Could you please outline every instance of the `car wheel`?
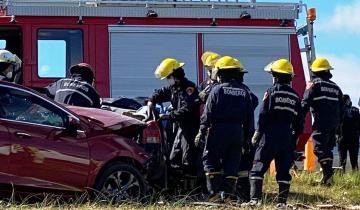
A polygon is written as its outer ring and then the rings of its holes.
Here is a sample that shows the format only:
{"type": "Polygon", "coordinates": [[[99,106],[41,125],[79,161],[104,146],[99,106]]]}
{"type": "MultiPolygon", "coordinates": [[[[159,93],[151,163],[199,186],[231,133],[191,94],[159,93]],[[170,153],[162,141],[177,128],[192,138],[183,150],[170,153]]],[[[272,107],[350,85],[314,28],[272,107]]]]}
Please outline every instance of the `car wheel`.
{"type": "Polygon", "coordinates": [[[129,164],[125,163],[119,163],[119,162],[110,165],[104,170],[96,182],[95,187],[97,198],[110,200],[116,203],[120,203],[126,201],[139,201],[145,194],[145,184],[143,176],[140,173],[135,167],[129,164]]]}

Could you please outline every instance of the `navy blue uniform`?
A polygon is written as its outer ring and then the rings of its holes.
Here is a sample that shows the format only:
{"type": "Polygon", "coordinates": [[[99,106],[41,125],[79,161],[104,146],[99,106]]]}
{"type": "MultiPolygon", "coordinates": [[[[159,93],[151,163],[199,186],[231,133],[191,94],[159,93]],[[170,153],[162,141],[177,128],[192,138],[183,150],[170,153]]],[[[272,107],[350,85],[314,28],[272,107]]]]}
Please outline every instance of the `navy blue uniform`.
{"type": "Polygon", "coordinates": [[[248,86],[242,83],[242,84],[247,91],[249,92],[253,108],[253,111],[255,111],[255,110],[259,104],[259,101],[257,96],[252,92],[248,86]]]}
{"type": "Polygon", "coordinates": [[[244,85],[240,84],[233,80],[233,81],[216,85],[211,92],[207,101],[201,120],[200,131],[204,133],[208,133],[205,146],[203,157],[204,170],[208,173],[219,172],[223,169],[225,177],[237,177],[240,163],[242,146],[244,135],[244,131],[248,130],[252,121],[252,106],[249,94],[244,85]]]}
{"type": "Polygon", "coordinates": [[[350,161],[353,170],[358,169],[358,160],[359,146],[360,124],[360,116],[359,109],[350,105],[345,107],[344,116],[343,122],[341,128],[340,138],[338,141],[338,147],[340,159],[340,166],[345,170],[346,163],[347,159],[347,153],[349,150],[350,161]]]}
{"type": "MultiPolygon", "coordinates": [[[[297,137],[303,132],[303,121],[302,119],[300,98],[292,88],[288,85],[275,83],[273,86],[266,91],[260,111],[258,122],[258,131],[262,137],[256,150],[255,156],[252,169],[250,175],[250,180],[262,180],[265,173],[268,169],[272,160],[275,159],[275,163],[277,172],[276,177],[278,183],[286,184],[290,184],[291,177],[289,171],[293,161],[293,151],[295,150],[297,137]]],[[[252,195],[252,199],[261,199],[260,195],[252,195]]]]}
{"type": "MultiPolygon", "coordinates": [[[[239,202],[245,202],[250,200],[250,190],[249,175],[249,171],[251,170],[255,152],[255,148],[253,146],[251,142],[251,138],[254,132],[254,121],[250,123],[251,127],[249,131],[248,132],[248,136],[244,136],[244,140],[242,152],[241,157],[240,167],[239,170],[237,184],[237,190],[239,202]]],[[[249,92],[253,108],[252,109],[252,113],[251,113],[254,117],[254,112],[257,107],[259,103],[258,98],[249,88],[249,87],[244,84],[243,84],[246,90],[249,92]]]]}
{"type": "Polygon", "coordinates": [[[314,154],[318,157],[318,161],[323,169],[323,174],[330,177],[333,173],[332,169],[333,155],[332,150],[335,145],[336,140],[335,137],[335,133],[342,120],[343,112],[343,104],[342,99],[343,95],[341,90],[335,83],[328,79],[316,77],[308,85],[303,97],[302,105],[303,113],[305,118],[306,113],[310,110],[313,116],[314,120],[312,127],[313,131],[312,134],[312,138],[315,144],[314,149],[314,154]]]}
{"type": "Polygon", "coordinates": [[[168,86],[155,91],[155,93],[151,96],[150,101],[156,103],[171,102],[173,109],[170,114],[171,119],[176,123],[177,131],[174,142],[172,150],[170,156],[170,160],[173,165],[182,166],[186,169],[193,170],[193,167],[195,167],[194,141],[196,135],[199,129],[200,113],[200,102],[198,96],[198,92],[194,83],[190,81],[185,78],[181,81],[179,86],[168,86]]]}
{"type": "Polygon", "coordinates": [[[61,79],[54,83],[53,83],[46,87],[47,89],[47,95],[52,98],[57,102],[77,106],[99,108],[101,107],[100,97],[99,95],[92,85],[82,80],[81,77],[74,77],[70,79],[61,79]]]}

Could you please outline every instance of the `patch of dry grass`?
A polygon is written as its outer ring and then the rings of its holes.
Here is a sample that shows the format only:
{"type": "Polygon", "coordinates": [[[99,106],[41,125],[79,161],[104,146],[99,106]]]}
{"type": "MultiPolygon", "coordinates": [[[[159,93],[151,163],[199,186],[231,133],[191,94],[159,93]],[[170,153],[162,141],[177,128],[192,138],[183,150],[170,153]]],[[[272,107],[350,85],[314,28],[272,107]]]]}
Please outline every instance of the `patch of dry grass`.
{"type": "MultiPolygon", "coordinates": [[[[291,192],[288,203],[293,204],[304,204],[312,208],[317,208],[317,205],[322,204],[332,204],[337,206],[346,207],[357,205],[360,205],[360,173],[336,174],[334,177],[334,183],[332,187],[317,186],[316,181],[322,176],[318,173],[313,173],[301,172],[298,178],[293,178],[291,188],[291,192]]],[[[11,199],[10,201],[2,201],[0,204],[0,209],[18,210],[23,209],[59,210],[68,209],[78,209],[83,210],[87,209],[92,210],[101,210],[120,209],[124,210],[137,209],[155,210],[158,209],[173,209],[177,210],[184,209],[207,209],[209,207],[192,205],[190,196],[181,196],[168,199],[165,200],[161,195],[154,195],[147,204],[130,203],[118,205],[112,205],[106,201],[100,201],[92,202],[84,201],[84,198],[79,198],[71,202],[64,203],[61,199],[55,196],[48,196],[40,202],[37,202],[29,204],[25,199],[22,203],[17,203],[11,199]]],[[[277,190],[277,184],[274,177],[266,176],[264,188],[264,204],[258,209],[273,209],[276,198],[277,190]]],[[[215,207],[215,209],[219,208],[224,209],[227,207],[215,207]]]]}

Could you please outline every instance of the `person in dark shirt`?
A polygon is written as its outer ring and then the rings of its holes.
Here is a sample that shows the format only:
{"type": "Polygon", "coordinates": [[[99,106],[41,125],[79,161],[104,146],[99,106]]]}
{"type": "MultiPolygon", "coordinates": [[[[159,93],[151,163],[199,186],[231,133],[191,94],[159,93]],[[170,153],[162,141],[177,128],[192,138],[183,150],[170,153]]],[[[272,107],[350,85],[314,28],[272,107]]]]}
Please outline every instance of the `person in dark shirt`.
{"type": "Polygon", "coordinates": [[[184,64],[179,62],[175,59],[171,58],[165,58],[157,68],[155,72],[156,77],[162,80],[166,79],[168,81],[169,85],[155,91],[150,98],[148,104],[149,109],[153,108],[156,103],[171,102],[173,109],[169,115],[163,115],[159,118],[170,120],[175,123],[176,131],[175,137],[170,156],[170,161],[172,166],[178,168],[183,169],[186,175],[196,175],[196,151],[194,145],[194,139],[199,128],[200,114],[200,101],[198,95],[198,91],[195,84],[187,79],[183,68],[184,64]]]}
{"type": "Polygon", "coordinates": [[[243,205],[254,206],[261,204],[262,194],[262,189],[264,174],[268,169],[272,160],[275,159],[275,163],[277,172],[276,177],[279,187],[279,191],[277,201],[277,208],[281,208],[286,207],[286,203],[290,187],[291,176],[289,172],[293,161],[293,153],[296,147],[296,141],[303,130],[303,117],[301,113],[301,102],[300,98],[290,85],[293,75],[293,66],[287,59],[281,59],[274,61],[266,70],[272,74],[274,83],[265,93],[260,110],[258,122],[258,127],[253,136],[252,143],[257,146],[252,168],[250,174],[250,181],[251,189],[250,193],[251,201],[243,205]]]}
{"type": "Polygon", "coordinates": [[[215,65],[215,70],[213,73],[217,78],[219,84],[213,87],[207,100],[204,111],[201,117],[200,129],[196,139],[196,146],[205,145],[203,156],[203,162],[209,196],[208,201],[232,200],[235,196],[236,183],[238,178],[238,174],[240,167],[243,139],[247,134],[250,129],[253,115],[252,116],[253,107],[251,103],[250,95],[245,86],[236,80],[239,71],[245,71],[240,61],[229,56],[224,56],[217,61],[215,65]],[[225,196],[220,195],[220,191],[223,191],[225,196]]]}
{"type": "Polygon", "coordinates": [[[304,118],[309,111],[310,110],[313,116],[314,121],[312,127],[312,138],[314,141],[314,153],[317,157],[323,172],[323,176],[319,183],[327,186],[331,185],[331,178],[333,174],[332,164],[333,166],[333,155],[332,150],[336,143],[336,132],[341,124],[343,116],[343,95],[341,90],[337,84],[330,80],[333,76],[329,71],[333,69],[326,58],[316,58],[311,67],[311,71],[314,76],[312,80],[307,85],[302,102],[302,106],[304,118]]]}
{"type": "Polygon", "coordinates": [[[69,78],[61,79],[53,83],[46,87],[46,92],[49,97],[60,103],[77,106],[96,108],[101,108],[101,103],[100,96],[92,85],[94,78],[94,73],[92,67],[88,64],[84,63],[80,63],[71,67],[70,70],[71,77],[69,78]]]}
{"type": "Polygon", "coordinates": [[[353,106],[352,107],[352,102],[349,96],[345,94],[343,97],[343,101],[345,106],[344,109],[344,115],[343,122],[341,126],[341,131],[337,140],[340,162],[340,167],[342,167],[345,173],[347,158],[347,153],[349,150],[350,162],[353,170],[356,171],[358,170],[358,162],[359,146],[360,124],[360,116],[359,109],[353,106]]]}

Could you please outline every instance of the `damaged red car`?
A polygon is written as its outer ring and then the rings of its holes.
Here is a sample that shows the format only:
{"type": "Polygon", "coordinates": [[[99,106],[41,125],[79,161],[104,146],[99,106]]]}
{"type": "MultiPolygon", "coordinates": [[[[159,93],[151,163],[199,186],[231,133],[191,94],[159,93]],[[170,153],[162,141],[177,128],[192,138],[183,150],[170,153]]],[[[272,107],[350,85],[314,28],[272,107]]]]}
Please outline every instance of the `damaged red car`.
{"type": "Polygon", "coordinates": [[[135,119],[104,110],[78,107],[66,107],[51,100],[25,87],[5,82],[0,82],[0,184],[4,186],[10,186],[20,191],[33,192],[37,190],[84,192],[90,189],[107,196],[114,196],[118,199],[140,199],[146,191],[146,171],[151,157],[134,141],[134,137],[138,135],[146,125],[142,122],[135,119]]]}

